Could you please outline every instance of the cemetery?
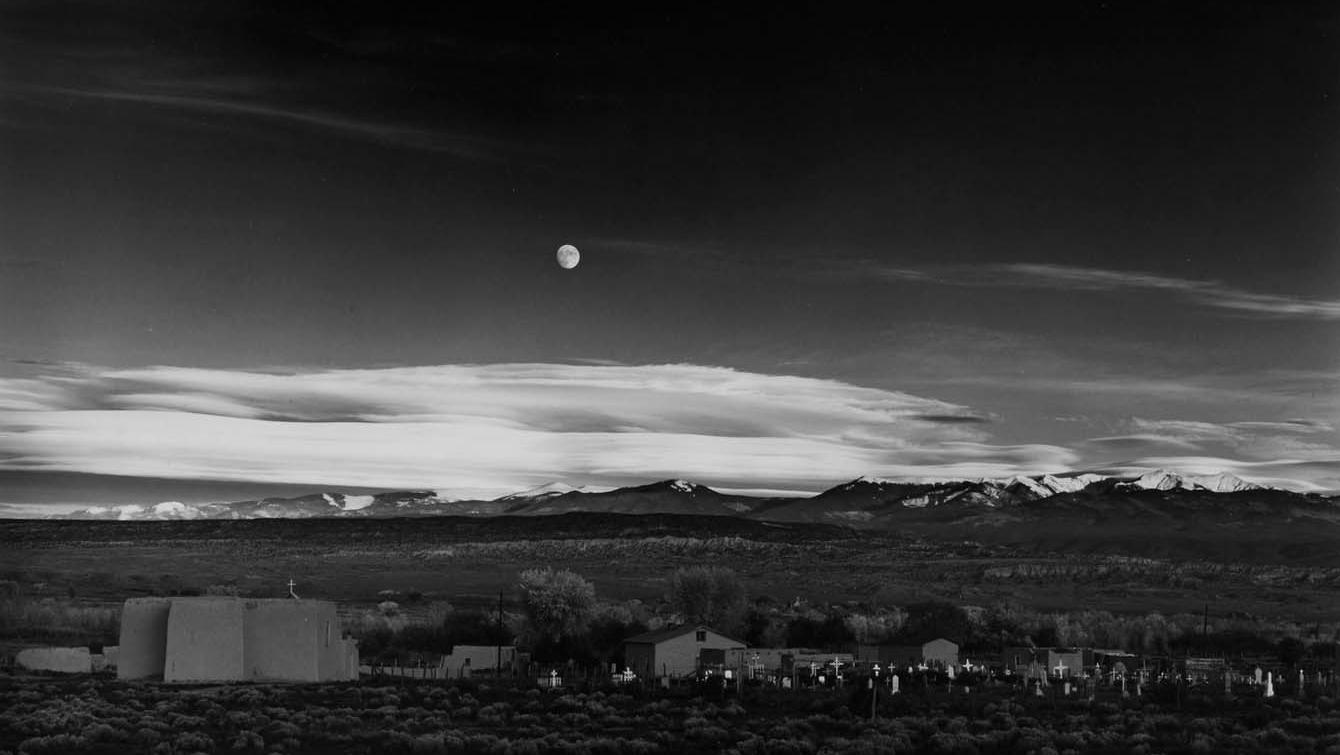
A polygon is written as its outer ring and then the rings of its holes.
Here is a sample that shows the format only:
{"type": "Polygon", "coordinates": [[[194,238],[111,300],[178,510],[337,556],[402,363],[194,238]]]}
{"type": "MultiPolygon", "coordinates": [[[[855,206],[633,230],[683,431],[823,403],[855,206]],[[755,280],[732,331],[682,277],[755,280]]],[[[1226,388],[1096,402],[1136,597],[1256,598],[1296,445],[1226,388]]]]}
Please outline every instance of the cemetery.
{"type": "MultiPolygon", "coordinates": [[[[858,643],[836,630],[876,619],[834,621],[801,604],[773,609],[786,633],[722,628],[712,621],[658,621],[657,627],[602,619],[576,577],[560,582],[547,577],[536,584],[561,585],[576,604],[546,599],[503,607],[403,614],[380,602],[372,609],[296,597],[250,598],[227,595],[136,597],[121,604],[119,645],[29,647],[14,658],[13,674],[0,674],[0,751],[57,752],[223,749],[262,751],[487,751],[511,748],[555,752],[554,737],[615,751],[716,752],[720,750],[806,752],[841,742],[874,751],[947,751],[1244,752],[1321,751],[1340,742],[1335,661],[1316,642],[1299,652],[1198,654],[1158,647],[1096,647],[982,642],[981,635],[934,634],[934,626],[956,626],[944,605],[910,606],[903,633],[858,643]],[[406,652],[410,639],[448,640],[439,652],[406,652]],[[445,634],[427,635],[423,615],[445,617],[445,634]],[[543,634],[556,625],[564,635],[557,644],[543,634]],[[581,622],[563,612],[585,604],[581,622]],[[166,715],[176,724],[169,730],[155,722],[166,715]],[[397,664],[384,661],[389,641],[397,664]]],[[[1018,640],[1048,636],[1031,628],[1018,640]]]]}

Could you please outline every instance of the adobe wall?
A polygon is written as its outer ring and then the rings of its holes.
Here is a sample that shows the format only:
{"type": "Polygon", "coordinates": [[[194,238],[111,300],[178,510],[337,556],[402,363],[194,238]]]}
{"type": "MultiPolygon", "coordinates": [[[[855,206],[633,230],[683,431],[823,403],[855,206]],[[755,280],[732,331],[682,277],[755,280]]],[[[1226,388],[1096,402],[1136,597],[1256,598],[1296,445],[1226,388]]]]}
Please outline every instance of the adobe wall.
{"type": "Polygon", "coordinates": [[[122,610],[117,665],[117,675],[119,679],[158,678],[164,674],[169,615],[171,604],[167,598],[134,598],[126,600],[122,610]]]}
{"type": "Polygon", "coordinates": [[[22,668],[34,671],[45,671],[65,673],[91,673],[92,669],[91,656],[87,647],[49,647],[25,649],[19,652],[15,659],[16,664],[22,668]]]}
{"type": "Polygon", "coordinates": [[[342,675],[336,680],[358,680],[360,672],[360,658],[356,639],[341,639],[341,645],[343,654],[342,675]]]}
{"type": "MultiPolygon", "coordinates": [[[[499,666],[497,646],[458,645],[453,648],[452,654],[442,657],[439,667],[441,673],[448,678],[458,678],[468,676],[472,673],[486,670],[491,673],[499,666]]],[[[510,672],[515,664],[516,647],[512,646],[502,646],[501,669],[510,672]]]]}
{"type": "Polygon", "coordinates": [[[243,603],[238,598],[176,598],[172,602],[168,623],[164,680],[172,682],[203,681],[238,681],[246,678],[243,647],[243,603]]]}
{"type": "Polygon", "coordinates": [[[358,678],[358,660],[356,643],[343,637],[342,627],[335,604],[323,601],[317,603],[317,630],[315,647],[318,681],[340,681],[358,678]],[[353,659],[351,667],[349,657],[349,648],[353,645],[353,659]]]}
{"type": "Polygon", "coordinates": [[[345,681],[358,679],[358,641],[344,637],[334,603],[326,603],[327,608],[323,610],[322,625],[316,646],[316,672],[318,672],[318,681],[345,681]]]}
{"type": "Polygon", "coordinates": [[[326,639],[326,625],[334,621],[331,633],[332,640],[339,639],[339,630],[332,605],[315,601],[279,600],[246,600],[244,638],[246,679],[262,681],[320,681],[319,654],[326,639]]]}
{"type": "Polygon", "coordinates": [[[118,662],[119,650],[118,646],[104,646],[101,654],[95,653],[91,654],[92,665],[94,672],[105,670],[109,668],[113,669],[117,668],[118,662]]]}
{"type": "Polygon", "coordinates": [[[951,641],[939,639],[927,642],[922,646],[923,658],[927,663],[937,663],[947,666],[957,666],[959,662],[959,646],[951,641]]]}

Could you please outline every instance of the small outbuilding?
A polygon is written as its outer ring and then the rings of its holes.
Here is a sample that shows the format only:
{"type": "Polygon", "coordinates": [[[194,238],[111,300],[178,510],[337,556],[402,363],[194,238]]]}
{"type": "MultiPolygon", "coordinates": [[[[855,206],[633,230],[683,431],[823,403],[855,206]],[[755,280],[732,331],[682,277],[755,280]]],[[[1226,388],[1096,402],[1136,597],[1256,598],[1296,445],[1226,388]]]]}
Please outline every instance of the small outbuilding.
{"type": "Polygon", "coordinates": [[[455,645],[450,654],[442,657],[439,663],[439,674],[444,678],[466,678],[475,673],[483,672],[488,674],[503,673],[512,674],[515,669],[517,658],[517,647],[509,645],[500,647],[492,645],[455,645]]]}
{"type": "Polygon", "coordinates": [[[87,647],[43,647],[26,649],[19,652],[15,659],[15,665],[26,670],[64,673],[89,673],[93,671],[92,655],[87,647]]]}
{"type": "Polygon", "coordinates": [[[321,682],[358,679],[358,660],[356,642],[342,636],[334,602],[292,599],[253,599],[215,596],[201,597],[128,599],[123,609],[118,665],[119,679],[158,678],[171,682],[265,681],[321,682]]]}
{"type": "Polygon", "coordinates": [[[934,668],[957,668],[959,664],[959,644],[944,638],[937,638],[922,644],[922,658],[924,663],[934,668]]]}
{"type": "Polygon", "coordinates": [[[745,649],[747,644],[702,625],[686,625],[646,633],[624,640],[624,655],[626,664],[638,677],[647,678],[661,676],[679,677],[693,674],[698,671],[703,651],[732,651],[745,649]]]}

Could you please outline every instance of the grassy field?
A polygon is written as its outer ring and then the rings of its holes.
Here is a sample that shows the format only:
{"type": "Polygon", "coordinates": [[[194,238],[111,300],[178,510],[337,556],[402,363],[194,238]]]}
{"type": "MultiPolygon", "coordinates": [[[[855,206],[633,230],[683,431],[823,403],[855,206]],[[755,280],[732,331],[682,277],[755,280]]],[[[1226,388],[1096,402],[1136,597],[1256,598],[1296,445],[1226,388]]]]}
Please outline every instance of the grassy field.
{"type": "Polygon", "coordinates": [[[659,602],[676,567],[707,563],[735,569],[751,595],[825,603],[906,604],[934,598],[981,607],[1006,600],[1040,610],[1094,609],[1116,612],[1199,612],[1207,603],[1215,616],[1241,614],[1303,622],[1340,622],[1340,566],[1296,566],[1249,562],[1132,558],[1119,555],[1041,553],[962,540],[947,542],[819,525],[781,525],[730,518],[577,514],[542,518],[446,518],[375,520],[273,520],[177,522],[0,521],[0,575],[28,600],[73,600],[86,607],[119,603],[128,597],[159,594],[198,594],[216,586],[230,586],[252,596],[282,596],[291,577],[304,597],[334,599],[353,606],[377,604],[385,590],[419,594],[424,602],[449,601],[456,605],[491,604],[501,591],[511,604],[519,571],[545,565],[572,569],[593,581],[602,600],[659,602]]]}

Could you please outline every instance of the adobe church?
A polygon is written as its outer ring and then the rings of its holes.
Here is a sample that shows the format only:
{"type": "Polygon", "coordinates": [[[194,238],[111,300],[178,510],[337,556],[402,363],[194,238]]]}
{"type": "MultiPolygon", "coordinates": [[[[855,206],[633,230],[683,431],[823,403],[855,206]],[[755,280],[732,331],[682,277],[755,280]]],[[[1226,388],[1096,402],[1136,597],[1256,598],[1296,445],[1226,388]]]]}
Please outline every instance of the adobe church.
{"type": "Polygon", "coordinates": [[[212,596],[208,597],[136,598],[127,600],[122,611],[118,673],[120,679],[162,678],[166,682],[278,681],[311,682],[354,680],[358,679],[358,654],[355,640],[343,637],[333,601],[289,599],[254,599],[212,596]]]}

